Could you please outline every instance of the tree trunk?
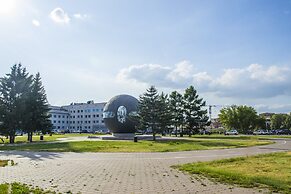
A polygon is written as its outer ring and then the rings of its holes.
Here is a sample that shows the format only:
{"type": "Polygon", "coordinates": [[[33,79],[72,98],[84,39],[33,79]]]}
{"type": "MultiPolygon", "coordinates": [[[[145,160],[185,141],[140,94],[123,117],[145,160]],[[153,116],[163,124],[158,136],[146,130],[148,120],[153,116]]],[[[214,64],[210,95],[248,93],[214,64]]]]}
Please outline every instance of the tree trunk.
{"type": "Polygon", "coordinates": [[[29,135],[29,142],[33,142],[32,141],[33,132],[30,132],[29,135]]]}
{"type": "Polygon", "coordinates": [[[153,132],[153,141],[156,141],[156,134],[157,133],[153,132]]]}
{"type": "Polygon", "coordinates": [[[15,142],[15,135],[14,134],[10,134],[9,137],[9,143],[12,144],[15,142]]]}

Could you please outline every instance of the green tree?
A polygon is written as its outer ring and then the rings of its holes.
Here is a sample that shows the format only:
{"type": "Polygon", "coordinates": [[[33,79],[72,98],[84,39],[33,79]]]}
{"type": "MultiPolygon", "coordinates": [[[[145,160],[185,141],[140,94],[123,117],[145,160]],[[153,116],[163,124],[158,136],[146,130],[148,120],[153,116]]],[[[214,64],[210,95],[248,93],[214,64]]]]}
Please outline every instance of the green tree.
{"type": "Polygon", "coordinates": [[[184,108],[183,106],[185,118],[186,128],[188,132],[189,136],[191,136],[191,132],[195,134],[199,132],[199,129],[203,128],[204,126],[208,124],[208,120],[207,111],[202,109],[206,104],[206,102],[202,99],[204,98],[199,98],[199,96],[193,86],[191,86],[185,90],[184,97],[184,108]]]}
{"type": "Polygon", "coordinates": [[[157,89],[153,86],[149,87],[144,94],[140,96],[139,100],[138,109],[138,114],[140,125],[146,127],[147,129],[151,129],[151,130],[153,134],[153,139],[155,142],[156,138],[156,133],[158,132],[159,128],[159,120],[160,122],[159,115],[159,105],[160,105],[158,92],[157,89]]]}
{"type": "Polygon", "coordinates": [[[284,122],[284,127],[287,129],[291,130],[291,114],[287,116],[286,117],[286,118],[284,122]]]}
{"type": "Polygon", "coordinates": [[[2,121],[3,123],[1,128],[3,134],[9,136],[10,143],[14,143],[15,139],[15,135],[16,131],[22,129],[24,116],[27,114],[26,109],[26,102],[29,95],[29,92],[31,88],[32,80],[32,76],[27,73],[26,68],[22,68],[21,64],[16,64],[11,68],[11,72],[2,78],[0,80],[0,105],[2,121]]]}
{"type": "Polygon", "coordinates": [[[247,133],[250,131],[255,129],[257,125],[258,120],[258,116],[256,111],[253,107],[245,106],[236,106],[234,105],[230,107],[224,108],[220,111],[219,118],[222,124],[228,129],[232,129],[232,128],[236,129],[241,133],[247,133]]]}
{"type": "Polygon", "coordinates": [[[266,119],[264,117],[260,117],[260,115],[257,119],[257,121],[256,128],[259,129],[265,129],[266,131],[267,128],[266,123],[266,119]]]}
{"type": "Polygon", "coordinates": [[[170,94],[169,99],[169,105],[170,111],[172,115],[172,122],[175,127],[175,134],[177,137],[178,127],[180,127],[183,123],[184,119],[183,110],[183,95],[182,95],[176,91],[174,91],[170,94]]]}
{"type": "Polygon", "coordinates": [[[169,105],[169,100],[168,95],[166,95],[162,92],[158,99],[159,101],[159,102],[158,110],[159,130],[162,134],[169,133],[169,129],[172,123],[172,116],[169,105]]]}
{"type": "Polygon", "coordinates": [[[284,127],[285,121],[287,117],[287,115],[283,114],[274,114],[273,116],[272,114],[271,121],[271,129],[283,129],[284,127]]]}
{"type": "Polygon", "coordinates": [[[33,131],[34,132],[39,131],[43,133],[47,132],[51,129],[52,125],[50,120],[49,119],[50,115],[49,114],[49,107],[46,96],[44,87],[42,85],[41,78],[39,73],[37,73],[33,80],[33,82],[29,96],[25,102],[26,106],[26,111],[27,113],[23,122],[23,129],[28,135],[28,141],[32,142],[33,131]]]}

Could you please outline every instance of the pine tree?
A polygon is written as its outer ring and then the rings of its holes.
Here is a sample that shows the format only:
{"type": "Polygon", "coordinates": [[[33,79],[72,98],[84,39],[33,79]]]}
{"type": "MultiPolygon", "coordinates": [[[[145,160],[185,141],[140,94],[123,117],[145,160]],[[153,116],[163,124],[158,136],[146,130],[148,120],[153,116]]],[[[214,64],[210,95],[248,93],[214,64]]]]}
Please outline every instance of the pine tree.
{"type": "Polygon", "coordinates": [[[199,96],[193,86],[191,86],[185,90],[184,97],[184,110],[186,126],[189,135],[190,137],[192,133],[198,133],[200,128],[202,128],[209,123],[208,122],[207,110],[203,110],[202,107],[204,107],[206,103],[203,99],[204,98],[199,98],[199,96]]]}
{"type": "Polygon", "coordinates": [[[159,121],[158,115],[159,113],[159,96],[157,90],[154,86],[152,86],[142,95],[141,95],[139,99],[138,112],[140,123],[140,125],[144,126],[152,131],[153,135],[153,139],[155,142],[156,136],[155,138],[157,131],[158,133],[159,121]]]}
{"type": "Polygon", "coordinates": [[[183,123],[184,118],[183,113],[183,96],[179,93],[176,91],[174,91],[170,94],[169,99],[169,105],[170,111],[172,115],[172,122],[175,127],[175,134],[177,137],[178,127],[180,127],[183,123]]]}
{"type": "Polygon", "coordinates": [[[161,134],[169,133],[169,127],[171,126],[172,122],[172,116],[169,104],[169,100],[168,95],[166,95],[162,92],[158,99],[159,101],[158,112],[159,128],[159,132],[163,133],[161,134]]]}
{"type": "Polygon", "coordinates": [[[11,73],[7,74],[2,78],[0,80],[0,102],[2,122],[3,122],[2,127],[2,131],[5,135],[9,136],[10,143],[14,143],[15,139],[15,135],[16,131],[21,129],[23,126],[23,120],[25,115],[27,114],[26,109],[26,104],[25,102],[28,96],[32,82],[32,76],[27,73],[26,69],[21,66],[21,64],[15,65],[11,68],[11,73]]]}
{"type": "Polygon", "coordinates": [[[33,80],[31,91],[29,95],[29,97],[26,102],[27,108],[27,112],[24,123],[24,131],[27,132],[28,136],[28,141],[32,142],[32,138],[33,132],[40,131],[44,133],[51,128],[51,123],[49,119],[49,107],[46,96],[44,88],[42,85],[41,78],[39,73],[37,73],[33,80]]]}

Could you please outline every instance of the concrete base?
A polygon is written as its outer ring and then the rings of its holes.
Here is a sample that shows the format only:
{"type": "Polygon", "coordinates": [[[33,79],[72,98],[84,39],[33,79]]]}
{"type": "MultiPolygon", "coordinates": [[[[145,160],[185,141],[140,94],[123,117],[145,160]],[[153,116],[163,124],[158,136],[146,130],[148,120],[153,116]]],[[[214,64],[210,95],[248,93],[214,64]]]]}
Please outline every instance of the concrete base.
{"type": "MultiPolygon", "coordinates": [[[[134,140],[135,135],[136,136],[138,140],[152,140],[153,138],[153,136],[151,135],[136,135],[133,133],[115,133],[112,135],[105,136],[101,136],[99,137],[103,140],[134,140]]],[[[156,139],[160,139],[162,137],[160,136],[156,136],[156,139]]]]}

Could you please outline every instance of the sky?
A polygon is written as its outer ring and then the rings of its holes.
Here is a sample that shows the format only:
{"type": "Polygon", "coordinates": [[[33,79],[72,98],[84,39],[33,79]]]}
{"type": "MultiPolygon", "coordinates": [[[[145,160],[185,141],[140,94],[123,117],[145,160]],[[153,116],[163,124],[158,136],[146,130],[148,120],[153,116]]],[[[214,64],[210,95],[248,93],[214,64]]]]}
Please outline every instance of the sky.
{"type": "Polygon", "coordinates": [[[20,62],[32,74],[40,72],[47,95],[49,103],[53,105],[66,105],[72,102],[86,102],[91,99],[97,102],[103,102],[118,94],[129,94],[138,98],[150,85],[155,85],[159,92],[170,92],[176,90],[182,93],[188,87],[192,85],[196,88],[200,96],[210,105],[217,105],[217,110],[231,104],[254,106],[258,112],[291,112],[291,0],[285,0],[125,0],[106,0],[101,1],[93,0],[0,0],[0,78],[9,72],[12,65],[20,62]]]}

